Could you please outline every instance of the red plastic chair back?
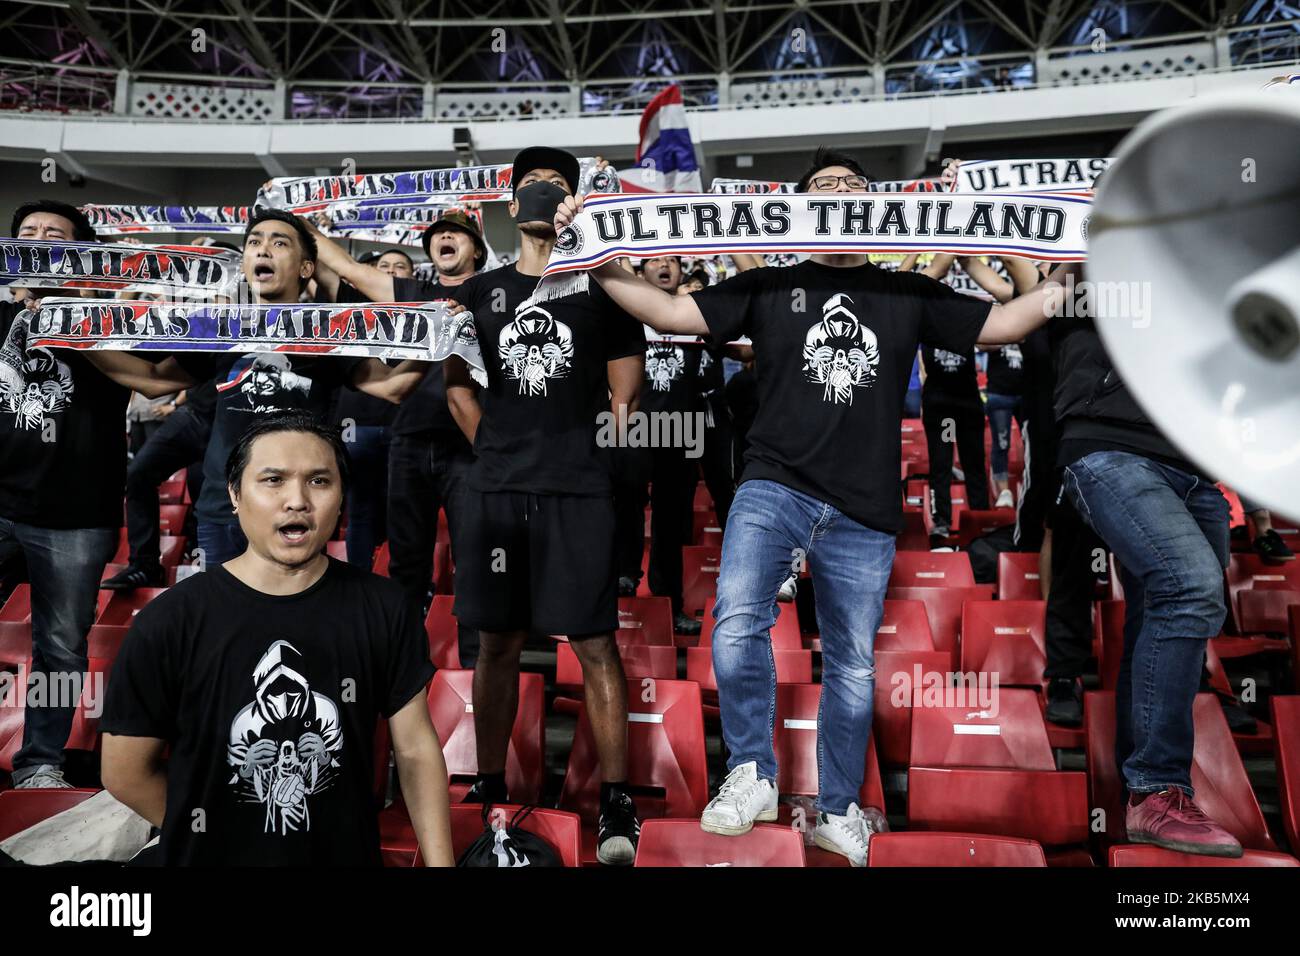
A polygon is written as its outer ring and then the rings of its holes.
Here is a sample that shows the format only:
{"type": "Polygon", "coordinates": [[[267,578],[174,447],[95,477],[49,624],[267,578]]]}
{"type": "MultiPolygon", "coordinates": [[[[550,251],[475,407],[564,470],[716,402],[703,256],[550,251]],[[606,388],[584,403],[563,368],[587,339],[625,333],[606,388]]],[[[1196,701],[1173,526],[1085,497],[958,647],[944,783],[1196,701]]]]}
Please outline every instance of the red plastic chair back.
{"type": "Polygon", "coordinates": [[[1038,600],[1043,599],[1039,566],[1039,554],[1035,552],[1008,552],[999,553],[997,576],[997,596],[999,600],[1038,600]]]}
{"type": "Polygon", "coordinates": [[[909,867],[1047,867],[1047,861],[1041,845],[1035,840],[976,834],[933,832],[901,832],[874,834],[869,847],[868,866],[892,868],[909,867]]]}
{"type": "Polygon", "coordinates": [[[635,863],[635,867],[698,867],[721,866],[744,867],[805,867],[806,861],[802,833],[794,828],[773,824],[757,824],[749,833],[739,837],[718,835],[701,830],[698,819],[654,819],[645,821],[640,834],[635,863]]]}
{"type": "Polygon", "coordinates": [[[1041,686],[1046,665],[1045,630],[1046,602],[1040,600],[1022,601],[999,600],[995,601],[969,601],[964,604],[961,633],[961,670],[968,673],[981,672],[996,673],[1002,686],[1041,686]]]}

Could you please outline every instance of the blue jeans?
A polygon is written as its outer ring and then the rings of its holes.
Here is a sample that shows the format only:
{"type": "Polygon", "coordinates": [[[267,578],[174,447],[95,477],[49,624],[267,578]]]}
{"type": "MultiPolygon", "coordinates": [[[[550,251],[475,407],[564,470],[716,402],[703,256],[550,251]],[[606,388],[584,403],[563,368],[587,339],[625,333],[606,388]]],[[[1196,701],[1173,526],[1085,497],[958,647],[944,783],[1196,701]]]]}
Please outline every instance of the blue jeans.
{"type": "Polygon", "coordinates": [[[1064,488],[1080,514],[1112,550],[1120,564],[1126,601],[1125,639],[1117,686],[1116,758],[1131,793],[1156,792],[1175,785],[1192,794],[1190,773],[1194,744],[1193,704],[1200,685],[1207,640],[1219,634],[1226,615],[1223,573],[1229,554],[1229,505],[1217,487],[1204,479],[1139,455],[1118,451],[1102,451],[1087,455],[1064,469],[1064,488]]]}
{"type": "MultiPolygon", "coordinates": [[[[32,623],[32,675],[46,675],[40,682],[47,687],[71,686],[53,675],[62,674],[84,675],[87,670],[87,634],[94,621],[100,579],[117,546],[118,531],[110,528],[49,529],[20,524],[0,516],[0,564],[21,552],[25,556],[31,587],[32,623]]],[[[26,705],[22,748],[14,756],[14,784],[32,775],[40,765],[64,766],[64,748],[74,719],[77,700],[43,701],[39,706],[26,705]]]]}
{"type": "Polygon", "coordinates": [[[204,567],[216,567],[242,554],[247,548],[247,540],[238,524],[227,524],[201,520],[197,521],[197,531],[198,545],[202,552],[204,567]]]}
{"type": "Polygon", "coordinates": [[[822,645],[822,689],[818,720],[819,810],[844,815],[850,803],[859,802],[874,703],[874,638],[883,613],[883,602],[895,553],[895,536],[862,526],[827,504],[771,480],[744,481],[734,498],[724,538],[712,642],[724,739],[729,750],[728,769],[755,760],[759,777],[775,782],[777,770],[773,741],[776,699],[776,674],[769,633],[777,618],[776,594],[802,551],[815,582],[817,615],[822,645]]]}
{"type": "Polygon", "coordinates": [[[354,439],[349,448],[351,482],[347,497],[348,524],[346,531],[346,544],[348,563],[369,571],[373,566],[375,548],[386,538],[386,502],[388,481],[389,429],[383,426],[356,426],[354,439]]]}
{"type": "Polygon", "coordinates": [[[1006,395],[989,392],[987,396],[986,411],[990,426],[991,438],[990,464],[993,478],[998,481],[1005,481],[1009,478],[1008,461],[1011,433],[1011,423],[1013,417],[1023,425],[1021,397],[1013,395],[1006,395]]]}

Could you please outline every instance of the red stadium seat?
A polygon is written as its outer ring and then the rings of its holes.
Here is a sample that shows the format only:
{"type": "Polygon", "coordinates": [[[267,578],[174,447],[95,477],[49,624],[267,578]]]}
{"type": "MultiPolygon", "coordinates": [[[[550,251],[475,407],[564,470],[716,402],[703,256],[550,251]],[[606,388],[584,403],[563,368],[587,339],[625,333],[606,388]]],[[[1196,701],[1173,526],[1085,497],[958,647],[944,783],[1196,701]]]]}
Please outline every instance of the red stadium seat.
{"type": "Polygon", "coordinates": [[[92,751],[97,750],[99,745],[99,717],[104,704],[108,678],[123,641],[129,630],[128,626],[94,625],[87,634],[88,652],[88,681],[83,689],[65,749],[92,751]]]}
{"type": "Polygon", "coordinates": [[[181,469],[159,486],[159,500],[162,505],[170,505],[179,504],[185,501],[187,492],[186,481],[187,469],[181,469]]]}
{"type": "MultiPolygon", "coordinates": [[[[542,838],[554,849],[565,867],[581,867],[581,820],[576,814],[548,808],[535,807],[517,823],[519,828],[542,838]]],[[[483,833],[485,829],[482,814],[483,806],[476,804],[461,804],[450,807],[450,819],[453,855],[458,861],[464,853],[483,833]]],[[[496,804],[489,810],[489,823],[495,828],[508,825],[521,806],[520,804],[496,804]]],[[[423,858],[417,850],[414,860],[414,866],[423,866],[423,858]]]]}
{"type": "MultiPolygon", "coordinates": [[[[1197,694],[1194,706],[1195,738],[1191,779],[1197,805],[1209,816],[1235,836],[1247,850],[1277,851],[1270,834],[1215,694],[1197,694]]],[[[1106,827],[1102,845],[1126,841],[1124,792],[1121,777],[1114,760],[1115,732],[1115,700],[1112,692],[1097,691],[1085,694],[1085,723],[1087,727],[1087,760],[1091,806],[1105,811],[1106,827]]]]}
{"type": "MultiPolygon", "coordinates": [[[[617,644],[626,678],[639,680],[643,678],[665,679],[674,680],[677,675],[677,648],[670,646],[617,644]]],[[[581,664],[569,643],[565,641],[556,643],[556,674],[555,683],[557,691],[576,696],[581,696],[584,688],[584,682],[581,664]]]]}
{"type": "Polygon", "coordinates": [[[1003,552],[999,554],[997,577],[997,599],[1002,600],[1039,600],[1043,598],[1039,565],[1039,554],[1035,552],[1003,552]]]}
{"type": "Polygon", "coordinates": [[[1241,589],[1237,597],[1241,631],[1246,634],[1266,633],[1280,635],[1288,632],[1287,616],[1291,607],[1300,606],[1300,587],[1293,589],[1270,588],[1241,589]]]}
{"type": "Polygon", "coordinates": [[[997,601],[969,601],[964,604],[961,633],[961,670],[968,673],[979,672],[997,673],[1000,684],[1041,687],[1046,663],[1045,634],[1046,602],[1039,600],[1017,601],[1001,600],[997,601]]]}
{"type": "Polygon", "coordinates": [[[0,769],[11,770],[13,756],[21,746],[24,721],[26,694],[26,677],[30,663],[32,642],[30,621],[0,620],[0,680],[5,681],[0,687],[0,769]]]}
{"type": "Polygon", "coordinates": [[[721,560],[721,547],[692,546],[683,548],[683,610],[689,616],[697,616],[702,613],[708,597],[716,593],[717,581],[721,560]]]}
{"type": "Polygon", "coordinates": [[[31,614],[31,606],[30,585],[26,583],[19,583],[14,589],[0,611],[0,622],[30,622],[31,614]]]}
{"type": "MultiPolygon", "coordinates": [[[[663,680],[648,682],[631,679],[628,683],[628,783],[635,788],[653,788],[663,791],[663,798],[637,796],[637,807],[642,817],[698,817],[707,802],[707,772],[700,686],[690,681],[663,680]]],[[[600,766],[585,703],[579,716],[559,804],[560,808],[577,812],[587,822],[594,823],[598,814],[600,766]]]]}
{"type": "MultiPolygon", "coordinates": [[[[794,649],[774,648],[773,653],[778,684],[810,684],[812,680],[812,652],[804,649],[794,649]]],[[[712,692],[716,697],[717,683],[714,671],[711,647],[686,648],[686,679],[698,683],[703,691],[712,692]]]]}
{"type": "Polygon", "coordinates": [[[889,587],[886,598],[893,600],[919,600],[925,604],[936,649],[950,655],[950,669],[955,668],[960,658],[959,647],[962,607],[968,601],[985,601],[992,600],[994,585],[977,585],[966,587],[889,587]]]}
{"type": "Polygon", "coordinates": [[[1274,695],[1270,702],[1273,721],[1275,755],[1277,771],[1280,810],[1289,846],[1295,851],[1300,851],[1300,696],[1288,696],[1274,695]]]}
{"type": "Polygon", "coordinates": [[[1005,508],[989,510],[968,510],[961,512],[956,529],[959,548],[965,551],[974,539],[990,533],[998,529],[1015,525],[1015,511],[1005,508]]]}
{"type": "Polygon", "coordinates": [[[873,719],[873,733],[880,760],[885,766],[906,767],[910,764],[912,716],[914,709],[922,703],[928,675],[939,675],[942,681],[951,669],[951,659],[947,651],[876,651],[875,656],[875,703],[873,719]]]}
{"type": "Polygon", "coordinates": [[[671,602],[668,597],[619,597],[618,602],[618,630],[616,634],[619,644],[641,644],[674,647],[674,637],[671,602]]]}
{"type": "Polygon", "coordinates": [[[137,613],[155,598],[166,592],[167,588],[138,588],[134,590],[112,592],[111,597],[100,613],[96,622],[102,625],[129,626],[137,613]]]}
{"type": "Polygon", "coordinates": [[[1176,852],[1149,845],[1139,844],[1125,844],[1109,847],[1109,866],[1124,868],[1136,867],[1181,868],[1226,867],[1300,867],[1300,860],[1285,853],[1251,850],[1246,850],[1240,858],[1225,858],[1176,852]]]}
{"type": "Polygon", "coordinates": [[[968,555],[963,552],[927,552],[901,552],[896,554],[889,581],[889,588],[955,588],[973,586],[975,582],[968,555]]]}
{"type": "Polygon", "coordinates": [[[449,595],[436,594],[432,600],[425,621],[425,629],[429,639],[430,656],[433,663],[439,669],[460,670],[458,638],[458,623],[452,612],[455,598],[449,595]]]}
{"type": "Polygon", "coordinates": [[[1260,556],[1253,554],[1231,554],[1227,571],[1227,581],[1230,619],[1236,626],[1236,633],[1250,633],[1243,620],[1239,599],[1240,594],[1246,589],[1263,589],[1300,591],[1300,561],[1292,561],[1277,565],[1267,564],[1260,556]]]}
{"type": "Polygon", "coordinates": [[[796,829],[776,824],[758,824],[744,836],[722,836],[701,830],[698,819],[654,819],[645,821],[640,834],[635,863],[635,867],[699,867],[722,866],[745,867],[805,867],[806,863],[802,833],[796,829]]]}
{"type": "Polygon", "coordinates": [[[926,832],[876,833],[870,840],[868,867],[1047,867],[1047,862],[1042,847],[1037,841],[1008,837],[960,833],[926,832]]]}
{"type": "MultiPolygon", "coordinates": [[[[797,610],[793,604],[776,603],[777,619],[770,632],[771,643],[774,648],[793,650],[799,650],[803,648],[802,636],[799,627],[797,610]]],[[[715,625],[714,610],[716,599],[710,595],[706,602],[701,632],[697,648],[711,647],[713,630],[715,625]]]]}
{"type": "Polygon", "coordinates": [[[1099,662],[1101,689],[1114,691],[1116,685],[1124,648],[1124,624],[1127,604],[1121,600],[1102,600],[1094,603],[1094,646],[1100,650],[1099,662]]]}
{"type": "Polygon", "coordinates": [[[385,541],[376,549],[372,566],[373,573],[381,576],[388,577],[391,560],[391,554],[388,541],[385,541]]]}
{"type": "Polygon", "coordinates": [[[1292,661],[1292,673],[1295,691],[1300,694],[1300,607],[1289,607],[1288,619],[1292,661]]]}
{"type": "Polygon", "coordinates": [[[101,791],[94,789],[30,789],[26,790],[8,790],[0,793],[0,842],[52,816],[74,807],[101,791]]]}
{"type": "MultiPolygon", "coordinates": [[[[817,796],[818,792],[817,727],[821,686],[809,683],[778,684],[774,737],[774,749],[778,765],[777,788],[781,795],[817,796]]],[[[863,786],[859,795],[859,806],[885,809],[884,796],[874,743],[872,738],[868,745],[863,786]]]]}
{"type": "MultiPolygon", "coordinates": [[[[514,800],[533,804],[539,799],[544,781],[545,769],[544,753],[545,727],[544,707],[545,683],[541,674],[521,672],[519,682],[519,703],[508,747],[505,772],[508,791],[514,800]]],[[[435,673],[428,692],[430,715],[442,746],[450,780],[477,775],[477,757],[472,702],[473,670],[441,670],[435,673]]],[[[452,782],[452,801],[457,802],[469,786],[463,782],[452,782]]]]}
{"type": "Polygon", "coordinates": [[[896,650],[931,651],[935,649],[925,605],[918,600],[884,600],[881,624],[877,630],[874,646],[875,652],[896,650]]]}
{"type": "Polygon", "coordinates": [[[185,523],[189,510],[189,506],[182,504],[162,504],[159,509],[160,515],[160,530],[163,535],[179,537],[183,535],[185,523]]]}
{"type": "Polygon", "coordinates": [[[977,699],[958,706],[921,707],[913,714],[911,767],[908,778],[908,821],[914,829],[997,834],[1032,839],[1049,846],[1084,844],[1088,835],[1087,779],[1083,772],[1057,771],[1036,692],[1025,689],[998,689],[995,709],[981,710],[977,699]]]}

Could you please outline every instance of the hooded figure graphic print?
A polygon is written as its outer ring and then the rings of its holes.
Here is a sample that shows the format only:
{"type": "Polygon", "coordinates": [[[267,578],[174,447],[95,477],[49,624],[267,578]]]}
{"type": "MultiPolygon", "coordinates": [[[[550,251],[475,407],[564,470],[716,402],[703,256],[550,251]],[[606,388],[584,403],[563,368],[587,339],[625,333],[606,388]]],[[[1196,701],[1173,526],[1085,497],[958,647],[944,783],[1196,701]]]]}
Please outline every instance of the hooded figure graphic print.
{"type": "Polygon", "coordinates": [[[804,371],[808,381],[823,386],[822,400],[836,404],[844,403],[853,404],[853,389],[871,387],[876,379],[880,357],[876,334],[860,322],[848,306],[854,302],[847,294],[839,293],[830,297],[823,305],[822,319],[808,330],[803,346],[804,371]]]}
{"type": "Polygon", "coordinates": [[[284,834],[293,831],[310,831],[309,797],[327,788],[336,776],[343,739],[337,706],[331,699],[310,689],[303,656],[285,640],[272,643],[253,671],[255,699],[239,711],[231,725],[227,761],[235,770],[229,781],[246,799],[264,804],[264,832],[284,834]]]}
{"type": "Polygon", "coordinates": [[[665,392],[670,390],[674,382],[680,380],[685,370],[686,362],[683,347],[668,343],[652,343],[647,348],[645,362],[645,375],[654,391],[665,392]]]}
{"type": "Polygon", "coordinates": [[[499,356],[503,371],[508,379],[518,381],[519,394],[531,396],[547,396],[547,381],[568,376],[574,355],[573,335],[569,326],[557,320],[545,309],[535,306],[524,311],[501,330],[499,337],[499,356]]]}

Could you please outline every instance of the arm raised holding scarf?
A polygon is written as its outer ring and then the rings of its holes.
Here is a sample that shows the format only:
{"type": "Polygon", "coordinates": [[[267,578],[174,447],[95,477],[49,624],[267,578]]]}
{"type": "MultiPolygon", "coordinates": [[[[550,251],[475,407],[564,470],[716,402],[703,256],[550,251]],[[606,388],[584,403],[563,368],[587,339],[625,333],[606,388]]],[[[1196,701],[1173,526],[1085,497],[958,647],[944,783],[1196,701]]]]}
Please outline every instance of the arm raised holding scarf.
{"type": "MultiPolygon", "coordinates": [[[[692,296],[671,296],[621,269],[616,262],[608,262],[589,271],[620,307],[657,331],[668,334],[709,335],[709,328],[692,296]]],[[[1061,308],[1065,294],[1062,283],[1068,273],[1080,275],[1078,263],[1064,263],[1056,268],[1051,275],[1024,294],[1007,303],[992,305],[977,342],[979,346],[1008,344],[1021,341],[1025,336],[1043,324],[1061,308]]],[[[557,233],[572,222],[584,205],[581,197],[566,197],[557,210],[554,226],[557,233]]]]}

